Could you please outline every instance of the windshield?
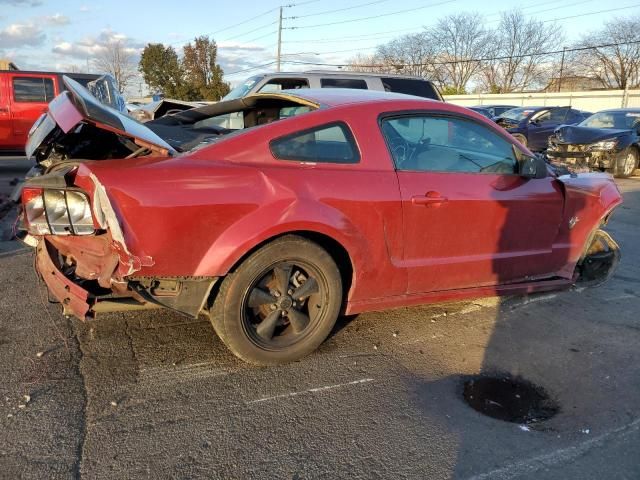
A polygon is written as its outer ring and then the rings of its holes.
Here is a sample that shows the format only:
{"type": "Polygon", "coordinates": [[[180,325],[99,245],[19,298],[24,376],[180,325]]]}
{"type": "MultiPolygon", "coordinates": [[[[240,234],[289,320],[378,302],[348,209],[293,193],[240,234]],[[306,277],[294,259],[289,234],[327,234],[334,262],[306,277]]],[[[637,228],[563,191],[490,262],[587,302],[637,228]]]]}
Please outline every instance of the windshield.
{"type": "Polygon", "coordinates": [[[582,122],[581,121],[580,126],[593,128],[610,129],[632,129],[637,127],[640,121],[640,111],[614,111],[608,112],[600,112],[592,115],[582,122]]]}
{"type": "Polygon", "coordinates": [[[222,98],[222,101],[236,99],[241,98],[247,95],[252,88],[263,76],[255,76],[249,78],[229,92],[227,95],[222,98]]]}
{"type": "Polygon", "coordinates": [[[508,110],[500,115],[500,117],[518,122],[526,119],[532,115],[536,110],[531,108],[514,108],[509,110],[508,110]]]}

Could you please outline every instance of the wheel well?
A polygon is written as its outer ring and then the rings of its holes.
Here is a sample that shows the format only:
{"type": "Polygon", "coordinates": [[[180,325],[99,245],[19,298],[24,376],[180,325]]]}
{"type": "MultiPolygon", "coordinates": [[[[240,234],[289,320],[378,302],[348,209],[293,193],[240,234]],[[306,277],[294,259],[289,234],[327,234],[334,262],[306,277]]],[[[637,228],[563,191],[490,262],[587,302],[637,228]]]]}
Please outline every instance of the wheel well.
{"type": "MultiPolygon", "coordinates": [[[[252,254],[267,244],[281,237],[288,235],[296,235],[311,241],[325,249],[335,262],[339,270],[341,276],[343,291],[343,298],[345,302],[351,288],[353,275],[353,265],[350,257],[344,246],[330,236],[321,233],[310,231],[290,231],[267,239],[256,245],[248,251],[230,268],[229,272],[233,272],[252,254]]],[[[217,282],[216,287],[213,289],[211,298],[213,299],[221,282],[217,282]]]]}

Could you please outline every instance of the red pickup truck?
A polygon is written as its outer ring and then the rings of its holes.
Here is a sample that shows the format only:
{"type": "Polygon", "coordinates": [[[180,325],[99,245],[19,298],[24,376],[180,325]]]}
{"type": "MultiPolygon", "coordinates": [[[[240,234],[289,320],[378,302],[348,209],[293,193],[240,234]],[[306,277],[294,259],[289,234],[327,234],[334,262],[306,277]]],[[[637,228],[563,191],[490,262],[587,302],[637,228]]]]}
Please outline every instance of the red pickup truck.
{"type": "MultiPolygon", "coordinates": [[[[28,133],[31,127],[41,114],[45,112],[49,102],[65,89],[62,80],[63,75],[70,77],[86,87],[103,76],[95,74],[67,73],[12,70],[0,70],[0,152],[14,152],[23,154],[28,133]]],[[[100,86],[100,92],[109,96],[111,101],[103,102],[117,107],[118,100],[114,99],[118,95],[112,82],[112,78],[107,76],[111,83],[106,86],[100,86]]]]}

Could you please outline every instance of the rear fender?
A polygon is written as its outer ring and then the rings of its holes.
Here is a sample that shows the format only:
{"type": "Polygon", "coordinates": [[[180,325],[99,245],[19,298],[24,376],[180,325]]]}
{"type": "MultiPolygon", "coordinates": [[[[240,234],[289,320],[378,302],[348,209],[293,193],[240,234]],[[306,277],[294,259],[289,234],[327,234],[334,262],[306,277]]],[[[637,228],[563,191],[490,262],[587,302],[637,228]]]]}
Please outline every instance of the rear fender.
{"type": "Polygon", "coordinates": [[[343,246],[349,254],[353,267],[353,286],[362,269],[362,259],[368,250],[368,243],[357,227],[340,211],[326,204],[302,199],[292,201],[288,199],[265,206],[242,218],[216,239],[203,257],[194,275],[201,276],[222,276],[228,273],[246,254],[267,241],[281,235],[298,231],[309,231],[325,235],[333,239],[343,246]]]}

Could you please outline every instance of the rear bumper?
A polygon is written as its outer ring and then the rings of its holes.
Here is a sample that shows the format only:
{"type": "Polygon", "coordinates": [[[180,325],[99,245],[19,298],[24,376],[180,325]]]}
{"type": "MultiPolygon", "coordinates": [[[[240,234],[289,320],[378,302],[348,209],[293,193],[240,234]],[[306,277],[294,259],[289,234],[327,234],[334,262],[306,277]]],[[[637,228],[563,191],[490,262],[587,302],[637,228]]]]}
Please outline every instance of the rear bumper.
{"type": "Polygon", "coordinates": [[[50,250],[52,247],[44,239],[39,242],[37,247],[36,258],[36,267],[41,277],[47,286],[51,295],[62,304],[64,315],[72,315],[82,320],[86,319],[91,306],[89,292],[78,285],[66,277],[60,270],[58,266],[52,259],[50,250]]]}
{"type": "Polygon", "coordinates": [[[113,278],[117,265],[117,257],[108,251],[108,239],[104,237],[54,237],[41,238],[36,247],[36,269],[48,287],[50,294],[62,305],[64,315],[72,315],[81,320],[93,319],[98,313],[132,311],[159,308],[167,308],[195,318],[202,312],[207,310],[211,291],[218,279],[217,277],[175,277],[171,278],[145,277],[113,278]],[[63,270],[68,271],[68,261],[73,267],[71,277],[66,275],[63,270]]]}

